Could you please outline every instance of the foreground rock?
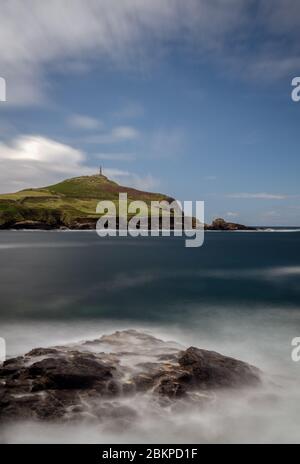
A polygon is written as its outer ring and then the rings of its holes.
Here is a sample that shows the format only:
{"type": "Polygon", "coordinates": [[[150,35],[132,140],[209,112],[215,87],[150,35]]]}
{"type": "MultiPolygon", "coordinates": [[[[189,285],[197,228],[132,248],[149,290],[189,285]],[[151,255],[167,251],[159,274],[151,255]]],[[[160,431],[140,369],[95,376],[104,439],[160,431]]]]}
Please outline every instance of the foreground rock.
{"type": "Polygon", "coordinates": [[[166,342],[132,329],[104,336],[97,340],[59,347],[34,349],[24,356],[6,361],[0,369],[0,420],[19,419],[62,420],[80,420],[84,418],[97,421],[109,420],[131,421],[138,413],[129,400],[144,397],[162,407],[175,405],[179,402],[186,403],[208,401],[225,389],[233,389],[252,388],[260,384],[260,370],[245,363],[216,353],[191,347],[187,349],[173,342],[166,342]]]}

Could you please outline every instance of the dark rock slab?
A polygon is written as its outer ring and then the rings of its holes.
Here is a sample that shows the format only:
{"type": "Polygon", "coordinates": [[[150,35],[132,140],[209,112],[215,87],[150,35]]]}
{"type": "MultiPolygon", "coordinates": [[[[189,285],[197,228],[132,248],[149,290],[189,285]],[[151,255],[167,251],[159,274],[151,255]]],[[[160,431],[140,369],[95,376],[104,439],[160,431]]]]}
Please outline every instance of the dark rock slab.
{"type": "Polygon", "coordinates": [[[189,375],[189,382],[198,387],[203,389],[216,388],[237,388],[256,385],[260,382],[260,374],[258,369],[248,364],[233,358],[227,357],[215,352],[199,349],[194,347],[190,347],[181,354],[178,361],[181,367],[185,369],[189,375]]]}
{"type": "Polygon", "coordinates": [[[122,423],[132,419],[139,412],[126,403],[128,398],[139,398],[144,395],[160,405],[163,399],[174,402],[183,400],[187,402],[199,401],[200,393],[206,398],[206,393],[215,392],[225,389],[255,388],[260,384],[261,374],[258,369],[244,362],[213,352],[191,347],[187,349],[173,342],[166,342],[150,335],[133,330],[128,330],[105,336],[92,341],[51,348],[36,348],[23,356],[6,361],[0,369],[0,420],[21,419],[60,420],[80,420],[85,419],[98,421],[120,417],[122,423]]]}

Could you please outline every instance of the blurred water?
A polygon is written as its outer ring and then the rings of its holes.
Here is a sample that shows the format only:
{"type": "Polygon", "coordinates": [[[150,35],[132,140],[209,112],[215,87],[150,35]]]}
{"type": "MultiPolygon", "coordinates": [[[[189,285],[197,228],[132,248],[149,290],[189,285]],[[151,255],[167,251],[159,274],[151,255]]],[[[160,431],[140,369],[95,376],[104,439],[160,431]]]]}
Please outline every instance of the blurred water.
{"type": "Polygon", "coordinates": [[[298,387],[300,378],[300,364],[291,361],[291,339],[300,335],[300,233],[207,233],[205,244],[201,249],[186,249],[182,238],[99,239],[93,232],[0,232],[0,290],[1,294],[0,337],[6,338],[8,355],[12,356],[23,353],[36,346],[43,346],[96,337],[121,328],[139,328],[166,339],[174,339],[188,346],[193,345],[227,354],[255,364],[271,376],[274,381],[274,391],[266,391],[266,398],[275,394],[276,401],[246,396],[240,398],[224,397],[222,403],[200,413],[190,411],[157,419],[145,405],[143,418],[138,425],[121,434],[113,429],[101,430],[82,424],[81,428],[67,427],[62,431],[59,426],[47,427],[15,425],[3,431],[3,441],[90,441],[97,442],[134,441],[254,442],[300,442],[300,395],[298,387]]]}

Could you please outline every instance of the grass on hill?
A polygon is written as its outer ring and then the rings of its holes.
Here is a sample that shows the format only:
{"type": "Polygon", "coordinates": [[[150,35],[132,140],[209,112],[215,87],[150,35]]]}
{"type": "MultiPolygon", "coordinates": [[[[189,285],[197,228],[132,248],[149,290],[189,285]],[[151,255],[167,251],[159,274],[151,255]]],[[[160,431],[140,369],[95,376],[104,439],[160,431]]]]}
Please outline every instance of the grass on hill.
{"type": "Polygon", "coordinates": [[[99,201],[104,200],[109,200],[114,201],[116,206],[119,198],[119,193],[128,193],[128,201],[139,200],[146,202],[148,206],[151,201],[170,201],[173,199],[162,194],[152,193],[142,191],[127,187],[123,187],[104,176],[96,175],[98,176],[85,176],[68,179],[57,184],[46,187],[34,189],[28,189],[13,193],[0,195],[0,227],[12,223],[29,220],[49,223],[51,225],[61,222],[68,226],[77,219],[87,219],[100,217],[96,212],[96,207],[99,201]]]}

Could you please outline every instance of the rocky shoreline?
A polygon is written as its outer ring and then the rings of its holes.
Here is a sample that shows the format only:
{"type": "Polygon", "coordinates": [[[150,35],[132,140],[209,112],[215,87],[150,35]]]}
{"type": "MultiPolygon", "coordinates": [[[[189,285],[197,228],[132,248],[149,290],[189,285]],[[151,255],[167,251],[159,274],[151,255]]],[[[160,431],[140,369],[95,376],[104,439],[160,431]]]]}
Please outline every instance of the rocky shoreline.
{"type": "Polygon", "coordinates": [[[108,335],[95,340],[49,348],[37,348],[22,356],[7,360],[0,368],[0,422],[16,420],[65,421],[80,421],[84,419],[102,422],[107,420],[131,422],[140,412],[133,406],[136,398],[144,397],[160,408],[172,408],[179,404],[185,405],[194,403],[197,407],[210,402],[222,391],[235,391],[237,396],[245,389],[260,387],[263,375],[259,369],[242,361],[224,356],[218,353],[192,347],[186,348],[174,342],[166,342],[145,333],[134,330],[127,330],[108,335]],[[129,399],[134,401],[125,402],[129,399]]]}
{"type": "MultiPolygon", "coordinates": [[[[67,225],[60,221],[54,222],[47,222],[41,221],[27,220],[16,222],[11,223],[0,226],[0,230],[95,230],[96,228],[97,219],[93,218],[94,219],[79,219],[67,225]]],[[[219,218],[214,220],[211,224],[204,224],[204,230],[209,231],[252,231],[259,230],[258,228],[247,226],[240,224],[236,223],[228,222],[221,218],[219,218]]],[[[171,223],[171,230],[173,230],[171,223]]],[[[260,230],[264,230],[261,227],[260,230]]],[[[149,225],[149,230],[151,228],[149,225]]]]}

